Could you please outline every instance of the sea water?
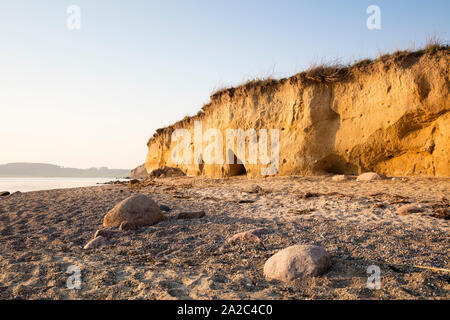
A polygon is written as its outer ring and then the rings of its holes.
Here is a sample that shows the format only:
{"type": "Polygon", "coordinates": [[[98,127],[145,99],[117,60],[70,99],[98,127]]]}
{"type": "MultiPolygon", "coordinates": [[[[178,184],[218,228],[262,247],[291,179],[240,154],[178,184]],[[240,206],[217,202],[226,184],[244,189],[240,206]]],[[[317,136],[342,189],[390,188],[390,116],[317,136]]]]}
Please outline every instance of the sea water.
{"type": "Polygon", "coordinates": [[[17,192],[15,191],[26,192],[44,190],[72,188],[93,186],[111,181],[118,180],[115,178],[93,178],[67,177],[35,178],[37,177],[27,178],[23,177],[17,178],[9,178],[0,177],[0,192],[2,191],[17,192]]]}

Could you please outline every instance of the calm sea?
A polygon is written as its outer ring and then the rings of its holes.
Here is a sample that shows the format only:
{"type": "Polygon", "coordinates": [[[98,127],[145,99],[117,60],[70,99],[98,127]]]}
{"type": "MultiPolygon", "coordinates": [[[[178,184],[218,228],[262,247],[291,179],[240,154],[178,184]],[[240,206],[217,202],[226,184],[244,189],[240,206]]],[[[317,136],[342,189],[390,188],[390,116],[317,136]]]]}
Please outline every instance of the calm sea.
{"type": "Polygon", "coordinates": [[[99,183],[103,183],[114,180],[118,180],[115,178],[72,178],[68,177],[54,178],[4,178],[0,177],[0,191],[7,191],[11,192],[19,191],[24,192],[57,189],[94,186],[99,183]]]}

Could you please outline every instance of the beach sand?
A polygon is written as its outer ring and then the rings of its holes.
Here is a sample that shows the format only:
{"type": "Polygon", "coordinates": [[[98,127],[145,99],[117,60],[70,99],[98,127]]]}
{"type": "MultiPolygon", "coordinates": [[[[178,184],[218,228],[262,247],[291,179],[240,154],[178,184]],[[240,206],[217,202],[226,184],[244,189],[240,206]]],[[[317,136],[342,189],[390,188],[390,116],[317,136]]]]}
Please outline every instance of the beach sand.
{"type": "Polygon", "coordinates": [[[368,182],[347,181],[334,181],[329,177],[281,177],[250,179],[243,177],[220,179],[177,177],[147,181],[145,186],[113,185],[23,193],[0,198],[0,299],[423,299],[450,299],[450,272],[417,268],[417,266],[450,269],[450,221],[432,216],[449,209],[450,178],[399,178],[368,182]],[[92,250],[82,250],[102,225],[104,215],[120,201],[136,193],[148,195],[159,204],[172,208],[165,221],[111,238],[102,247],[92,250]],[[266,260],[279,250],[295,244],[311,244],[323,246],[330,254],[332,265],[323,276],[286,283],[264,279],[263,267],[266,260]],[[262,237],[262,243],[249,243],[224,244],[227,238],[237,233],[260,227],[273,231],[262,237]],[[367,269],[371,264],[381,268],[381,288],[373,291],[367,288],[367,269]],[[66,282],[72,273],[65,273],[72,264],[81,270],[81,286],[79,290],[67,289],[66,282]],[[206,211],[205,218],[178,221],[173,217],[180,211],[206,211]],[[423,208],[423,212],[400,217],[396,212],[398,207],[411,203],[423,208]],[[257,184],[263,192],[253,192],[257,184]]]}

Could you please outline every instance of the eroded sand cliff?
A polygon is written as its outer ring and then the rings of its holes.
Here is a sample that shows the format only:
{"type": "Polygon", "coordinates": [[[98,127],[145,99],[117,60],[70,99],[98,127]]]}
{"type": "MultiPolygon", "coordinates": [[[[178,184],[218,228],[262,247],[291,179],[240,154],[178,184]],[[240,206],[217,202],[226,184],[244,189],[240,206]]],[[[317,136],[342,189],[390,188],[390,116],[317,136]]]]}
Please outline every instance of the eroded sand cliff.
{"type": "MultiPolygon", "coordinates": [[[[381,57],[373,61],[366,60],[347,68],[318,68],[301,73],[287,79],[259,81],[253,81],[239,87],[223,90],[211,96],[211,101],[196,115],[159,130],[149,141],[146,167],[148,172],[164,166],[178,167],[189,175],[200,175],[219,177],[243,174],[250,176],[260,176],[263,168],[268,166],[259,161],[255,164],[248,163],[249,154],[248,145],[245,159],[240,159],[244,164],[208,164],[203,161],[194,161],[200,155],[194,148],[194,140],[190,144],[192,161],[187,164],[175,164],[171,155],[179,142],[172,140],[172,133],[177,129],[186,129],[194,137],[194,124],[201,122],[203,133],[210,128],[217,128],[222,132],[224,158],[230,149],[225,142],[227,129],[255,130],[259,140],[262,129],[279,131],[279,160],[278,175],[305,175],[329,173],[342,173],[353,174],[370,171],[393,175],[450,176],[450,147],[449,46],[430,51],[399,52],[381,57]]],[[[204,139],[202,143],[203,151],[212,140],[204,139]]],[[[232,152],[236,159],[237,149],[232,152]]]]}

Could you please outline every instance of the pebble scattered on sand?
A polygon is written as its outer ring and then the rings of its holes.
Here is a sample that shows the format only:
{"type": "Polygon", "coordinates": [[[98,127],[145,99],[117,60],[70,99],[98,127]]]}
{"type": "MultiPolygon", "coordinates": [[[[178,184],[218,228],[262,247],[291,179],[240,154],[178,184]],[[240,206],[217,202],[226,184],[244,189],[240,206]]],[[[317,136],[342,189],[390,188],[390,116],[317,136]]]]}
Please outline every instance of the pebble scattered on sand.
{"type": "Polygon", "coordinates": [[[248,187],[244,189],[243,188],[243,192],[250,193],[264,193],[264,190],[258,185],[252,185],[248,187]]]}
{"type": "Polygon", "coordinates": [[[171,210],[171,208],[169,206],[165,205],[160,205],[159,207],[161,211],[168,212],[172,211],[171,210]]]}
{"type": "Polygon", "coordinates": [[[232,244],[238,242],[247,242],[260,243],[261,241],[261,236],[265,234],[271,233],[271,230],[261,228],[257,229],[249,230],[247,231],[238,233],[227,239],[226,242],[228,244],[232,244]]]}
{"type": "Polygon", "coordinates": [[[101,236],[107,239],[108,239],[121,236],[122,234],[122,233],[116,230],[100,229],[101,230],[97,230],[94,236],[94,238],[98,238],[96,237],[101,236]]]}
{"type": "Polygon", "coordinates": [[[104,244],[106,239],[102,236],[97,236],[97,237],[90,241],[85,245],[83,249],[86,250],[94,249],[98,248],[104,244]]]}
{"type": "Polygon", "coordinates": [[[425,212],[425,209],[414,204],[407,204],[409,205],[404,205],[398,208],[397,210],[397,214],[403,216],[415,213],[425,212]]]}
{"type": "Polygon", "coordinates": [[[178,219],[196,219],[204,217],[207,214],[203,211],[197,211],[195,212],[181,212],[177,214],[175,218],[178,219]]]}
{"type": "Polygon", "coordinates": [[[135,231],[137,229],[136,225],[128,221],[124,221],[120,224],[119,229],[121,231],[135,231]]]}
{"type": "Polygon", "coordinates": [[[346,175],[335,175],[332,177],[332,181],[338,182],[345,181],[349,180],[350,178],[350,176],[346,175]]]}
{"type": "Polygon", "coordinates": [[[385,178],[385,177],[377,173],[373,172],[365,172],[367,173],[362,173],[362,174],[358,176],[356,180],[359,181],[370,181],[381,180],[385,178]]]}

